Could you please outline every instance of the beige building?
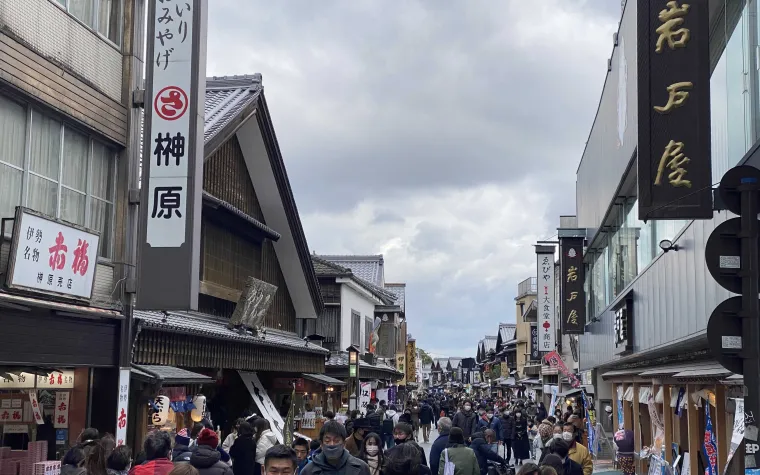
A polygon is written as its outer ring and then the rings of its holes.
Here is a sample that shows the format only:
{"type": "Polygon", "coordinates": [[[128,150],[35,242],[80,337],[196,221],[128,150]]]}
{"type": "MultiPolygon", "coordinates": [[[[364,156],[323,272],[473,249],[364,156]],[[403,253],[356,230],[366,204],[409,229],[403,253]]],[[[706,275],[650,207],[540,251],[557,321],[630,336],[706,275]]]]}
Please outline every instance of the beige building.
{"type": "Polygon", "coordinates": [[[515,299],[516,305],[516,333],[517,345],[516,354],[517,378],[518,380],[530,377],[537,377],[540,373],[540,361],[533,362],[530,357],[530,348],[531,326],[537,323],[536,299],[537,291],[537,282],[535,277],[531,277],[526,279],[518,284],[518,292],[515,299]]]}

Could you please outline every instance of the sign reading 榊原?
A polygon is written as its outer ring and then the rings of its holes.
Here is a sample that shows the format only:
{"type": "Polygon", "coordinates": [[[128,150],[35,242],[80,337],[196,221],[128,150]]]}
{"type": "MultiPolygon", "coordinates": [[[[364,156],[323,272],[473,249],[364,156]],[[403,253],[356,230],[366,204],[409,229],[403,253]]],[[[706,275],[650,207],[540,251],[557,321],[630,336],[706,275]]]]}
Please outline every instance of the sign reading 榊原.
{"type": "Polygon", "coordinates": [[[581,334],[585,333],[586,313],[586,302],[584,288],[585,273],[583,261],[584,237],[560,237],[560,308],[561,318],[560,325],[562,334],[581,334]]]}
{"type": "Polygon", "coordinates": [[[556,345],[556,329],[555,316],[556,312],[555,303],[555,285],[554,246],[541,246],[536,246],[537,260],[537,306],[539,350],[542,352],[549,352],[554,350],[556,345]]]}
{"type": "Polygon", "coordinates": [[[137,307],[143,309],[197,309],[199,261],[204,123],[207,4],[205,0],[185,0],[181,1],[149,0],[148,7],[147,70],[144,135],[144,155],[141,192],[137,307]]]}
{"type": "Polygon", "coordinates": [[[75,225],[51,218],[25,208],[17,207],[15,217],[13,241],[7,279],[7,287],[33,291],[39,291],[73,299],[87,300],[91,298],[95,275],[100,238],[97,233],[75,225]]]}
{"type": "Polygon", "coordinates": [[[708,0],[637,0],[638,69],[638,195],[640,219],[712,219],[710,112],[710,74],[708,0]]]}

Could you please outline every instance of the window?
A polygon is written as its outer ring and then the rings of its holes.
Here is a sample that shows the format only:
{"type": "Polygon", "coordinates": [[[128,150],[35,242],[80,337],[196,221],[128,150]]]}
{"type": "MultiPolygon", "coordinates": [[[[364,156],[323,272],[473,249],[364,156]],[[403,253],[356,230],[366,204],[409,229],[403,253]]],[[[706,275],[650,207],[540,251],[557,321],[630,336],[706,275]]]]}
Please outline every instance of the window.
{"type": "Polygon", "coordinates": [[[69,13],[83,23],[117,46],[121,46],[121,24],[123,20],[122,13],[122,0],[55,0],[69,13]]]}
{"type": "Polygon", "coordinates": [[[98,231],[101,235],[99,257],[112,258],[113,197],[114,189],[116,151],[69,126],[37,111],[0,95],[0,134],[5,140],[0,143],[0,217],[13,217],[16,206],[22,205],[51,216],[98,231]]]}
{"type": "Polygon", "coordinates": [[[372,333],[372,321],[369,317],[365,317],[365,328],[364,347],[367,352],[369,349],[369,344],[370,336],[372,333]]]}
{"type": "Polygon", "coordinates": [[[351,344],[356,346],[360,348],[361,342],[361,314],[353,310],[351,312],[351,344]]]}

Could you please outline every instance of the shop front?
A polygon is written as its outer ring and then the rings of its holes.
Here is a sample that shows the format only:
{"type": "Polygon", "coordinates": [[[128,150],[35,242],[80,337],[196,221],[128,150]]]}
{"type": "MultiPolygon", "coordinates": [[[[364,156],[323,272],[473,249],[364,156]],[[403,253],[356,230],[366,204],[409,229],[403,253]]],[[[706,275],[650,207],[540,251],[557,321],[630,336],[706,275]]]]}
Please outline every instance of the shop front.
{"type": "MultiPolygon", "coordinates": [[[[370,389],[367,400],[386,400],[388,405],[403,403],[414,388],[409,383],[405,386],[396,384],[403,379],[404,374],[381,360],[371,363],[360,359],[359,364],[359,377],[362,382],[369,383],[370,389]]],[[[342,381],[348,381],[349,375],[348,352],[332,352],[328,360],[325,364],[325,374],[330,377],[342,381]]],[[[345,390],[340,394],[341,402],[340,410],[344,411],[348,409],[349,393],[348,388],[344,386],[345,390]]]]}

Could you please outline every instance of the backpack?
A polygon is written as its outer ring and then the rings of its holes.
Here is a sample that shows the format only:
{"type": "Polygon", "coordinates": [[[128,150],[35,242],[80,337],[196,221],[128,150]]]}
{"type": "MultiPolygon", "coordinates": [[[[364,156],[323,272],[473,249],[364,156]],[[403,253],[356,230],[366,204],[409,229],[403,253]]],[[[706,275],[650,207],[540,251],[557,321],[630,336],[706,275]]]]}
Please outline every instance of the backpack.
{"type": "Polygon", "coordinates": [[[444,453],[445,459],[443,475],[455,475],[455,464],[449,460],[448,453],[448,448],[444,450],[444,453]]]}

